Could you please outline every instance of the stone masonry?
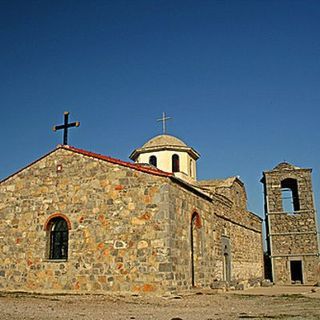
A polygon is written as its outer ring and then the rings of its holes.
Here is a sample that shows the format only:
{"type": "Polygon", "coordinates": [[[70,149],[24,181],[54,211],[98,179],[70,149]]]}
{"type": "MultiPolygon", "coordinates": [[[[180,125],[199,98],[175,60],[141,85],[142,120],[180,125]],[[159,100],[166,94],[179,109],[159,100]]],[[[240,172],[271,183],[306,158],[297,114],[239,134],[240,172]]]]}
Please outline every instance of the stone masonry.
{"type": "Polygon", "coordinates": [[[316,213],[314,204],[311,177],[311,169],[305,169],[299,168],[288,163],[283,162],[276,166],[273,170],[264,172],[263,177],[261,181],[264,185],[268,254],[271,261],[272,274],[270,276],[275,283],[280,284],[291,284],[298,283],[314,285],[319,281],[319,246],[316,221],[316,213]],[[284,207],[285,195],[283,191],[288,190],[291,195],[292,208],[290,211],[284,207]]]}
{"type": "MultiPolygon", "coordinates": [[[[161,294],[186,290],[194,287],[214,287],[225,282],[236,285],[254,284],[261,280],[263,272],[262,243],[262,220],[246,210],[244,186],[239,180],[234,179],[218,193],[208,182],[206,187],[202,185],[193,186],[163,171],[120,161],[67,146],[59,146],[55,150],[4,180],[0,184],[0,290],[49,293],[58,292],[83,293],[87,292],[104,293],[112,292],[161,294]],[[52,217],[61,217],[67,221],[69,229],[68,259],[50,260],[48,250],[50,235],[47,226],[52,217]],[[223,190],[236,195],[227,197],[223,190]]],[[[313,267],[315,256],[307,256],[305,260],[310,269],[309,282],[314,279],[313,267]]],[[[310,245],[310,253],[316,251],[315,235],[303,235],[310,245]]],[[[310,213],[304,222],[312,223],[315,217],[310,213]]]]}

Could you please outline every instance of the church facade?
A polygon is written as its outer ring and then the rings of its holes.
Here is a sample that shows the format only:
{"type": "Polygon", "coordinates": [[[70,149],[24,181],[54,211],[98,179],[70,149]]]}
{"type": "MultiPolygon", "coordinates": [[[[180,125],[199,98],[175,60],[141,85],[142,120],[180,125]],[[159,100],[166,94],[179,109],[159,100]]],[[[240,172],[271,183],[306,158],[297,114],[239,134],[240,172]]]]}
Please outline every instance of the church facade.
{"type": "Polygon", "coordinates": [[[118,292],[127,293],[149,293],[160,294],[188,290],[194,287],[217,288],[227,285],[244,286],[257,284],[263,277],[262,220],[246,209],[246,193],[243,183],[236,177],[220,180],[196,181],[196,164],[199,154],[180,140],[170,135],[160,135],[150,140],[142,147],[135,150],[130,157],[134,162],[127,162],[65,145],[61,145],[46,155],[0,182],[0,290],[33,292],[106,293],[118,292]]]}

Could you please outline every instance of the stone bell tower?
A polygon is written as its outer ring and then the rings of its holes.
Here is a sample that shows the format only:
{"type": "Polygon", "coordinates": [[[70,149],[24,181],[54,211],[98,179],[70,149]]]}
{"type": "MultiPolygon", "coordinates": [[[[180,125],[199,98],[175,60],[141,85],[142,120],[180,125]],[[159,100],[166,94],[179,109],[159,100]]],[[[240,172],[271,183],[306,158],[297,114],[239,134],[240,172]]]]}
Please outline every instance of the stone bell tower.
{"type": "Polygon", "coordinates": [[[316,212],[314,204],[311,176],[311,169],[305,169],[297,167],[283,161],[270,171],[263,172],[263,177],[261,181],[264,185],[265,210],[266,220],[267,246],[267,251],[271,264],[271,277],[273,282],[277,284],[308,284],[313,285],[319,282],[319,240],[317,230],[316,212]]]}

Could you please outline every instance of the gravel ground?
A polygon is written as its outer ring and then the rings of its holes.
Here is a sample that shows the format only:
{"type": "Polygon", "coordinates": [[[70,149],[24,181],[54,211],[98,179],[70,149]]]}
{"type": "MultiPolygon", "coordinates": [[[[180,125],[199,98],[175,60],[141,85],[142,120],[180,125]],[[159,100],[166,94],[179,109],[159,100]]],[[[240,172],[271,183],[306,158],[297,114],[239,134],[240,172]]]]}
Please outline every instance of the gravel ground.
{"type": "Polygon", "coordinates": [[[320,289],[313,289],[300,287],[299,290],[270,288],[260,288],[234,293],[213,294],[209,291],[196,291],[178,296],[166,297],[147,297],[119,296],[115,297],[91,295],[80,296],[72,295],[57,295],[53,296],[22,294],[8,294],[0,293],[0,320],[27,320],[34,319],[38,320],[67,319],[87,319],[98,320],[102,319],[111,320],[124,319],[149,320],[153,319],[166,320],[189,320],[194,319],[198,320],[229,319],[320,319],[320,289]]]}

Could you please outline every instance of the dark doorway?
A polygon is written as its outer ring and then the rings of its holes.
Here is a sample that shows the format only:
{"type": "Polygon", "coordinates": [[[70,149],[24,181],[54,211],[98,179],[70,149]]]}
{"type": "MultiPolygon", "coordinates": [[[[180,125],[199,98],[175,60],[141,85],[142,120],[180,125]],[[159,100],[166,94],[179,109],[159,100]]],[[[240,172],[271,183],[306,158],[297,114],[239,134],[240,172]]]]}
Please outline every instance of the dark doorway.
{"type": "Polygon", "coordinates": [[[200,261],[199,263],[200,256],[199,258],[200,252],[200,242],[199,235],[201,224],[199,215],[197,213],[193,213],[191,220],[190,236],[191,250],[191,283],[193,287],[196,286],[196,276],[199,272],[199,267],[200,261]]]}
{"type": "Polygon", "coordinates": [[[290,261],[291,280],[292,283],[298,283],[302,284],[303,282],[302,264],[302,261],[290,261]]]}
{"type": "Polygon", "coordinates": [[[192,285],[194,288],[195,284],[195,273],[194,256],[194,237],[193,222],[191,225],[191,279],[192,285]]]}
{"type": "Polygon", "coordinates": [[[226,252],[224,253],[223,266],[223,275],[224,281],[229,282],[230,282],[231,278],[231,268],[230,257],[228,253],[226,252]]]}
{"type": "Polygon", "coordinates": [[[272,274],[272,267],[270,255],[268,252],[264,252],[264,273],[265,279],[267,279],[271,281],[271,282],[273,281],[272,274]]]}
{"type": "Polygon", "coordinates": [[[222,245],[223,263],[223,280],[227,282],[230,282],[231,280],[231,249],[230,240],[228,237],[222,236],[222,245]]]}

